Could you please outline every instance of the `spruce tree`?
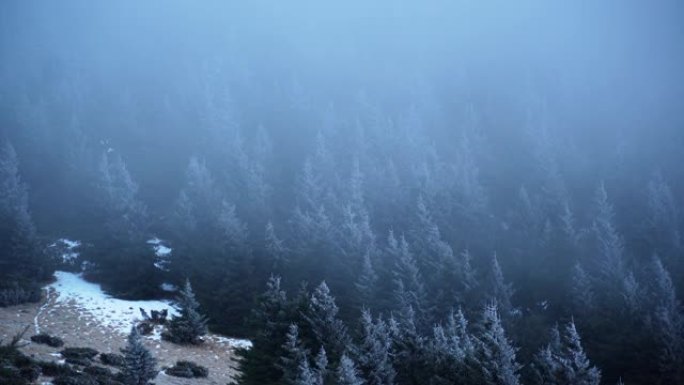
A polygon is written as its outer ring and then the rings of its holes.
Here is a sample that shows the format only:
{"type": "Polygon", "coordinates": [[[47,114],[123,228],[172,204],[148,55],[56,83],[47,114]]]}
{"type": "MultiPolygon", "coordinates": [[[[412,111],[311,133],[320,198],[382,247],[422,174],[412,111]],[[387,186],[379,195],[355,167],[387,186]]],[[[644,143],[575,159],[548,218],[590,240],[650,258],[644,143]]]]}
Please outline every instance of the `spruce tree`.
{"type": "Polygon", "coordinates": [[[311,295],[308,308],[304,316],[318,344],[323,347],[333,360],[337,360],[348,348],[350,344],[350,339],[345,325],[338,317],[339,310],[335,302],[326,283],[322,282],[314,291],[311,295]]]}
{"type": "Polygon", "coordinates": [[[128,342],[126,346],[122,351],[124,358],[124,366],[122,370],[125,385],[146,385],[155,378],[158,372],[157,367],[157,362],[150,351],[143,345],[142,340],[137,328],[133,326],[128,337],[128,342]]]}
{"type": "Polygon", "coordinates": [[[289,323],[289,306],[285,292],[281,289],[279,277],[271,276],[267,283],[265,292],[259,296],[257,304],[248,319],[248,327],[253,331],[251,338],[252,346],[248,349],[239,349],[237,353],[240,358],[240,366],[239,383],[243,385],[268,385],[278,383],[282,376],[282,370],[278,365],[274,365],[283,354],[282,342],[288,333],[289,323]]]}
{"type": "Polygon", "coordinates": [[[361,324],[363,333],[358,347],[356,350],[356,355],[360,370],[366,379],[368,385],[394,385],[396,373],[392,365],[392,342],[390,333],[386,322],[379,318],[374,321],[369,310],[365,309],[362,311],[361,324]]]}
{"type": "Polygon", "coordinates": [[[337,372],[337,380],[336,385],[362,385],[366,383],[359,377],[359,374],[353,361],[345,354],[341,357],[337,372]]]}
{"type": "Polygon", "coordinates": [[[181,290],[180,295],[177,299],[177,303],[179,307],[180,315],[172,318],[169,322],[168,327],[163,336],[167,340],[179,344],[199,344],[203,342],[202,337],[207,334],[207,322],[205,317],[199,313],[199,304],[196,299],[189,280],[186,280],[185,287],[181,290]]]}
{"type": "Polygon", "coordinates": [[[309,378],[313,377],[308,364],[308,351],[302,346],[299,334],[299,327],[295,324],[291,324],[286,335],[284,344],[282,346],[283,353],[279,359],[275,364],[282,372],[282,376],[280,382],[285,385],[295,385],[299,383],[298,380],[303,376],[309,378]],[[305,365],[304,369],[301,365],[305,365]]]}
{"type": "Polygon", "coordinates": [[[516,359],[516,349],[507,338],[498,313],[497,305],[487,305],[484,310],[479,339],[479,359],[485,380],[487,385],[519,385],[519,376],[518,372],[521,368],[516,359]]]}

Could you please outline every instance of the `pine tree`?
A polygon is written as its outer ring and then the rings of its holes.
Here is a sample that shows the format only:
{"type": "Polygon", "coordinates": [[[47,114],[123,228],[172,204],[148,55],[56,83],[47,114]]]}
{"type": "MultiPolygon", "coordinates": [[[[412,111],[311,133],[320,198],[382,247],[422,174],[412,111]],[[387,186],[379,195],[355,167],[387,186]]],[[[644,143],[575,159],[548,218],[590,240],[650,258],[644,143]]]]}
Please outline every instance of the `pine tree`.
{"type": "Polygon", "coordinates": [[[271,276],[267,283],[265,292],[259,296],[258,302],[248,319],[248,324],[253,333],[251,339],[252,347],[248,349],[240,349],[237,353],[240,357],[240,366],[239,383],[243,385],[268,385],[278,383],[283,375],[281,368],[277,365],[272,365],[283,355],[282,342],[286,337],[289,326],[289,314],[290,310],[285,291],[281,289],[279,277],[271,276]]]}
{"type": "Polygon", "coordinates": [[[513,315],[514,310],[511,303],[511,300],[513,293],[512,285],[505,282],[503,275],[496,253],[492,257],[489,279],[490,300],[496,302],[497,307],[506,318],[513,315]]]}
{"type": "Polygon", "coordinates": [[[566,384],[577,385],[599,385],[601,378],[600,372],[596,367],[592,366],[583,349],[580,337],[573,320],[566,325],[562,337],[561,354],[563,354],[565,366],[563,369],[563,375],[566,384]]]}
{"type": "Polygon", "coordinates": [[[148,224],[146,206],[137,199],[138,186],[133,180],[123,159],[119,153],[106,151],[102,155],[99,168],[100,172],[100,187],[104,194],[104,199],[108,220],[108,226],[114,236],[119,237],[126,241],[140,242],[145,235],[148,224]]]}
{"type": "Polygon", "coordinates": [[[366,383],[360,378],[354,362],[345,354],[341,357],[337,372],[337,385],[362,385],[366,383]]]}
{"type": "Polygon", "coordinates": [[[363,331],[362,338],[357,350],[357,360],[361,371],[366,379],[368,385],[394,385],[396,374],[391,361],[391,353],[392,343],[390,333],[386,322],[379,318],[374,322],[369,310],[365,309],[362,311],[361,324],[363,331]]]}
{"type": "Polygon", "coordinates": [[[181,291],[177,301],[180,311],[180,315],[172,318],[169,323],[168,330],[163,334],[164,338],[172,342],[180,344],[199,344],[203,342],[202,337],[207,334],[206,318],[199,313],[199,304],[196,299],[189,280],[186,280],[185,286],[181,291]]]}
{"type": "Polygon", "coordinates": [[[676,291],[669,274],[658,257],[654,255],[652,259],[650,269],[652,277],[651,301],[656,304],[653,313],[653,330],[655,339],[659,348],[657,354],[658,368],[661,374],[661,383],[677,383],[684,379],[684,328],[684,318],[681,312],[681,307],[676,295],[676,291]]]}
{"type": "Polygon", "coordinates": [[[648,217],[646,225],[648,232],[649,239],[653,247],[657,250],[665,252],[672,252],[681,249],[680,218],[680,214],[675,202],[672,191],[660,173],[655,173],[654,177],[649,182],[647,187],[648,197],[647,201],[648,205],[648,217]]]}
{"type": "Polygon", "coordinates": [[[269,221],[266,226],[265,235],[265,250],[272,263],[272,268],[276,271],[283,268],[287,263],[287,253],[288,251],[283,242],[276,234],[274,227],[271,221],[269,221]]]}
{"type": "Polygon", "coordinates": [[[591,314],[595,308],[595,302],[594,295],[590,279],[582,267],[581,264],[577,263],[573,270],[571,292],[571,300],[575,313],[584,315],[591,314]]]}
{"type": "Polygon", "coordinates": [[[378,276],[375,271],[370,255],[370,251],[368,251],[363,255],[363,259],[361,271],[355,284],[362,306],[370,306],[374,305],[374,297],[378,280],[378,276]]]}
{"type": "Polygon", "coordinates": [[[599,385],[601,377],[600,371],[590,363],[582,347],[580,337],[575,327],[574,321],[570,321],[565,327],[561,337],[557,327],[553,327],[551,335],[551,342],[539,351],[535,357],[533,365],[534,379],[536,384],[541,385],[599,385]]]}
{"type": "Polygon", "coordinates": [[[323,347],[330,356],[334,359],[338,359],[347,349],[350,345],[350,339],[345,325],[338,317],[339,310],[335,302],[326,283],[322,282],[314,291],[310,297],[309,306],[304,316],[315,337],[318,344],[323,347]]]}
{"type": "Polygon", "coordinates": [[[596,241],[598,254],[594,263],[596,270],[598,281],[606,285],[609,290],[617,290],[625,276],[623,257],[624,246],[623,241],[614,224],[614,212],[612,204],[609,202],[607,193],[604,185],[602,182],[596,191],[594,201],[596,212],[592,227],[592,232],[596,241]]]}
{"type": "Polygon", "coordinates": [[[481,364],[484,377],[487,385],[519,385],[519,376],[518,372],[521,368],[516,359],[516,350],[506,336],[498,312],[496,305],[487,305],[484,310],[479,339],[479,360],[481,364]]]}
{"type": "Polygon", "coordinates": [[[44,254],[39,250],[36,232],[29,210],[28,201],[28,191],[19,174],[19,164],[15,150],[9,142],[0,144],[0,251],[0,306],[14,305],[25,302],[35,302],[40,300],[40,289],[36,282],[47,279],[52,273],[51,265],[46,259],[44,254]]]}
{"type": "Polygon", "coordinates": [[[309,378],[313,378],[308,365],[308,351],[302,346],[299,335],[299,327],[295,324],[291,324],[285,338],[285,342],[282,347],[283,353],[276,365],[282,372],[281,382],[286,385],[294,385],[298,384],[298,380],[303,376],[309,378]],[[305,364],[304,368],[300,367],[305,364]]]}
{"type": "Polygon", "coordinates": [[[150,351],[143,345],[142,340],[137,328],[133,326],[128,337],[128,342],[126,347],[121,351],[124,355],[124,366],[122,370],[125,385],[145,385],[149,384],[151,380],[155,378],[158,372],[157,367],[157,362],[150,351]]]}
{"type": "Polygon", "coordinates": [[[419,269],[416,262],[415,258],[409,249],[409,245],[403,235],[398,242],[391,230],[388,237],[388,243],[387,252],[390,261],[394,263],[393,275],[394,291],[394,296],[399,310],[403,312],[409,308],[411,308],[417,318],[418,323],[422,324],[426,316],[426,311],[427,295],[419,269]]]}

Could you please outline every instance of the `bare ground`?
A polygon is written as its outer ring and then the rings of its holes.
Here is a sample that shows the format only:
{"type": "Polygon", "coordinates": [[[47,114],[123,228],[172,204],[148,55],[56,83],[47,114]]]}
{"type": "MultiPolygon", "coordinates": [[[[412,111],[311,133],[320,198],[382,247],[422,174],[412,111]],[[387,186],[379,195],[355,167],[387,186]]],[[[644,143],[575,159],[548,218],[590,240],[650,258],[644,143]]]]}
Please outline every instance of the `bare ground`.
{"type": "MultiPolygon", "coordinates": [[[[0,340],[8,341],[28,325],[31,325],[22,342],[27,344],[20,349],[27,354],[41,360],[58,361],[62,359],[58,353],[63,348],[52,348],[45,345],[32,343],[29,338],[40,331],[63,339],[66,347],[90,347],[102,353],[120,353],[120,348],[124,347],[127,338],[116,329],[99,324],[94,318],[79,310],[78,306],[75,302],[57,303],[53,292],[48,292],[40,304],[27,304],[0,309],[0,340]]],[[[159,339],[156,332],[156,336],[146,337],[144,342],[158,360],[160,368],[170,367],[178,360],[192,361],[209,369],[209,377],[204,379],[185,379],[168,376],[162,370],[154,381],[158,385],[225,385],[231,382],[236,373],[235,350],[218,336],[210,334],[202,346],[179,346],[159,339]]]]}

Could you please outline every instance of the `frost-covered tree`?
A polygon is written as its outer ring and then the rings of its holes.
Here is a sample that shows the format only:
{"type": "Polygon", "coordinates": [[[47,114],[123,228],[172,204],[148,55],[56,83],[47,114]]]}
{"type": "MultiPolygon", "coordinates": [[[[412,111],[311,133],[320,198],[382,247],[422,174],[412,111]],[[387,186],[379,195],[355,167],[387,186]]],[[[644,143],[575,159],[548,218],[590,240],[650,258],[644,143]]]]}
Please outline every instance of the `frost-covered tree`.
{"type": "Polygon", "coordinates": [[[478,337],[478,357],[486,384],[491,385],[515,385],[519,384],[519,372],[521,366],[516,359],[516,349],[509,340],[506,335],[500,319],[496,305],[488,305],[484,307],[483,316],[480,326],[481,331],[478,337]]]}
{"type": "Polygon", "coordinates": [[[124,358],[124,365],[122,371],[123,378],[126,385],[146,385],[157,376],[158,371],[157,366],[157,361],[152,354],[144,345],[137,328],[135,326],[131,328],[126,347],[122,351],[124,358]]]}
{"type": "Polygon", "coordinates": [[[172,318],[169,322],[168,327],[163,336],[166,340],[180,344],[199,344],[203,342],[202,338],[207,332],[207,320],[199,311],[199,304],[196,299],[189,280],[187,280],[177,299],[180,314],[172,318]]]}
{"type": "Polygon", "coordinates": [[[273,224],[269,221],[266,226],[264,241],[264,248],[268,257],[271,261],[273,269],[277,271],[283,267],[288,262],[287,255],[288,251],[283,241],[276,234],[273,224]]]}
{"type": "Polygon", "coordinates": [[[14,305],[23,302],[40,300],[40,289],[35,283],[48,278],[52,273],[51,267],[38,247],[36,231],[29,211],[27,186],[21,180],[19,173],[19,164],[15,150],[9,142],[3,142],[0,147],[0,306],[14,305]]]}
{"type": "Polygon", "coordinates": [[[551,342],[540,350],[535,357],[533,365],[534,379],[535,383],[541,385],[599,385],[601,380],[601,373],[596,367],[592,366],[584,351],[579,334],[576,329],[574,321],[570,321],[563,329],[563,333],[559,334],[558,327],[553,327],[551,335],[551,342]]]}
{"type": "Polygon", "coordinates": [[[338,317],[339,308],[337,306],[326,283],[322,282],[313,292],[310,297],[309,306],[304,316],[319,345],[323,347],[333,360],[337,359],[347,350],[350,345],[350,338],[345,325],[338,317]]]}
{"type": "Polygon", "coordinates": [[[3,251],[2,255],[9,259],[3,262],[3,271],[22,270],[31,264],[31,253],[34,252],[36,232],[29,210],[27,186],[22,182],[19,172],[19,164],[15,150],[9,142],[4,142],[0,148],[0,214],[2,222],[1,243],[3,251]]]}
{"type": "Polygon", "coordinates": [[[513,289],[511,284],[505,281],[503,275],[496,253],[492,257],[490,268],[489,277],[489,287],[488,285],[490,300],[497,304],[497,310],[500,310],[504,317],[508,317],[512,315],[514,310],[511,303],[511,299],[513,294],[513,289]]]}
{"type": "Polygon", "coordinates": [[[671,189],[660,173],[655,173],[654,177],[649,181],[647,188],[647,194],[648,214],[646,228],[648,232],[648,236],[653,248],[662,252],[675,252],[681,248],[680,219],[679,211],[671,189]]]}
{"type": "Polygon", "coordinates": [[[336,385],[361,385],[366,384],[359,376],[356,366],[352,360],[346,354],[341,356],[340,362],[338,366],[337,373],[337,378],[336,385]]]}
{"type": "Polygon", "coordinates": [[[298,384],[298,380],[302,377],[300,366],[305,364],[305,373],[302,374],[308,378],[313,378],[313,375],[310,371],[308,360],[308,351],[302,346],[299,334],[299,327],[295,324],[290,324],[284,343],[282,347],[283,353],[276,365],[282,372],[281,383],[288,385],[294,385],[298,384]]]}
{"type": "Polygon", "coordinates": [[[285,291],[281,289],[281,277],[271,276],[267,282],[265,291],[259,297],[256,305],[247,321],[251,329],[256,330],[251,337],[252,347],[248,349],[241,349],[237,352],[240,357],[240,373],[238,379],[241,385],[261,385],[276,384],[282,376],[282,369],[279,365],[275,365],[283,354],[282,341],[284,341],[289,330],[290,310],[285,291]]]}
{"type": "Polygon", "coordinates": [[[613,207],[609,200],[604,184],[602,182],[597,189],[594,198],[595,214],[591,230],[596,244],[596,254],[592,264],[595,268],[595,273],[598,278],[597,282],[599,282],[603,285],[608,285],[607,289],[616,290],[625,276],[623,256],[624,250],[624,246],[622,238],[615,225],[615,216],[613,207]]]}
{"type": "Polygon", "coordinates": [[[424,285],[423,280],[415,259],[409,248],[408,241],[402,236],[398,241],[391,230],[388,237],[388,245],[386,251],[388,255],[388,259],[394,263],[393,275],[394,291],[394,295],[397,307],[402,313],[411,308],[417,318],[419,323],[422,323],[426,315],[427,295],[424,285]]]}
{"type": "Polygon", "coordinates": [[[107,151],[102,154],[99,166],[100,187],[103,192],[105,207],[108,218],[108,226],[114,235],[129,241],[139,242],[143,241],[146,234],[148,223],[147,207],[138,199],[138,185],[134,182],[122,157],[118,152],[107,151]]]}
{"type": "Polygon", "coordinates": [[[377,289],[378,280],[379,278],[374,268],[369,249],[363,256],[361,271],[355,284],[359,297],[359,302],[361,302],[362,306],[370,306],[375,303],[374,296],[377,289]]]}
{"type": "Polygon", "coordinates": [[[193,156],[189,161],[186,171],[185,178],[185,184],[179,195],[176,204],[174,216],[175,226],[179,231],[190,231],[192,234],[200,229],[203,231],[213,230],[218,217],[217,208],[221,206],[221,197],[219,193],[214,179],[206,165],[206,162],[193,156]]]}
{"type": "Polygon", "coordinates": [[[576,313],[584,315],[591,314],[595,308],[595,299],[591,281],[581,264],[577,263],[573,268],[572,277],[572,281],[570,290],[571,302],[576,313]]]}
{"type": "Polygon", "coordinates": [[[655,305],[652,316],[654,337],[657,341],[658,349],[657,356],[658,368],[661,374],[661,383],[678,383],[684,379],[684,339],[684,317],[681,311],[681,306],[676,296],[676,291],[669,274],[658,257],[654,255],[649,269],[652,275],[651,300],[655,305]]]}
{"type": "Polygon", "coordinates": [[[574,321],[570,321],[566,326],[562,335],[561,349],[564,359],[563,378],[564,376],[567,384],[588,385],[599,385],[601,380],[601,375],[599,370],[594,366],[592,366],[583,349],[579,334],[576,329],[574,321]]]}
{"type": "Polygon", "coordinates": [[[392,344],[390,332],[387,323],[380,318],[374,321],[369,310],[365,309],[362,311],[361,324],[363,331],[362,337],[356,352],[357,360],[361,372],[366,379],[368,385],[394,385],[395,382],[396,372],[392,364],[392,344]]]}

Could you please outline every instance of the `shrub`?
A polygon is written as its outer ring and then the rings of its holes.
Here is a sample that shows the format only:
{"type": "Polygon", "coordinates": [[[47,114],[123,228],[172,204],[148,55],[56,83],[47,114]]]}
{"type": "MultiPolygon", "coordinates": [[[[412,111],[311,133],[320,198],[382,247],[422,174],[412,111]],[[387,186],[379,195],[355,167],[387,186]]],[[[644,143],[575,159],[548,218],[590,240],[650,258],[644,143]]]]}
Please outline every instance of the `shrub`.
{"type": "Polygon", "coordinates": [[[40,333],[40,334],[32,336],[31,339],[34,343],[43,344],[50,346],[55,348],[62,347],[64,344],[63,340],[57,337],[51,336],[45,333],[40,333]]]}
{"type": "Polygon", "coordinates": [[[165,373],[171,376],[179,377],[184,378],[204,378],[208,377],[209,371],[206,367],[201,366],[195,363],[187,361],[178,361],[174,366],[165,370],[165,373]]]}

